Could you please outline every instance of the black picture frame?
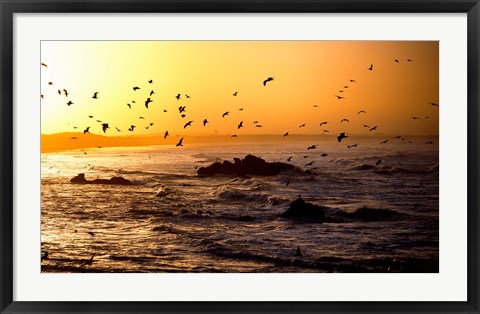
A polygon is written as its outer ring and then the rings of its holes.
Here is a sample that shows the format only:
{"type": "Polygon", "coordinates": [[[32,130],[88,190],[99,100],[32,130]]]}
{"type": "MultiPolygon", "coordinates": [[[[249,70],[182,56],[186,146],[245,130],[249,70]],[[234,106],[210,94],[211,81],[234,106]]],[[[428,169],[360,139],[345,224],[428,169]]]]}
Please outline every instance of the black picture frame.
{"type": "Polygon", "coordinates": [[[0,217],[0,313],[7,313],[190,313],[379,313],[432,313],[436,312],[453,313],[479,313],[479,199],[479,109],[479,25],[480,5],[478,0],[406,0],[402,1],[386,0],[235,0],[144,0],[102,1],[88,0],[0,0],[1,18],[1,71],[0,86],[2,103],[0,107],[1,125],[1,135],[0,174],[1,180],[0,200],[1,204],[0,217]],[[464,302],[19,302],[13,300],[13,186],[13,84],[13,14],[22,12],[37,13],[126,13],[130,12],[197,13],[346,13],[466,13],[468,22],[468,206],[468,278],[467,285],[468,301],[464,302]]]}

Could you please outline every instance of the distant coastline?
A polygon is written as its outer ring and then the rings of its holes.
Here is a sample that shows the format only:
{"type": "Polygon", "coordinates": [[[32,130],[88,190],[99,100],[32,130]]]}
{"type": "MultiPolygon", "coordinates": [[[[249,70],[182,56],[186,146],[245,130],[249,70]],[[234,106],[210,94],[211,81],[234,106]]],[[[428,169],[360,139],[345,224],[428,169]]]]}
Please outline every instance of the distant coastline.
{"type": "MultiPolygon", "coordinates": [[[[251,135],[242,135],[233,139],[230,135],[185,135],[181,134],[169,136],[165,139],[161,133],[149,135],[111,136],[106,136],[89,133],[85,134],[78,132],[62,132],[64,133],[46,134],[41,134],[41,153],[45,153],[65,151],[103,147],[135,147],[161,145],[175,145],[180,137],[185,137],[185,145],[191,144],[210,143],[219,143],[232,144],[236,143],[284,141],[286,144],[301,141],[311,141],[336,140],[336,135],[316,134],[292,134],[287,137],[275,134],[251,135]]],[[[382,138],[391,137],[397,135],[385,134],[366,135],[360,134],[349,134],[350,140],[365,141],[377,140],[382,138]]],[[[419,136],[405,135],[405,138],[415,139],[431,139],[438,138],[438,135],[431,135],[419,136]]]]}

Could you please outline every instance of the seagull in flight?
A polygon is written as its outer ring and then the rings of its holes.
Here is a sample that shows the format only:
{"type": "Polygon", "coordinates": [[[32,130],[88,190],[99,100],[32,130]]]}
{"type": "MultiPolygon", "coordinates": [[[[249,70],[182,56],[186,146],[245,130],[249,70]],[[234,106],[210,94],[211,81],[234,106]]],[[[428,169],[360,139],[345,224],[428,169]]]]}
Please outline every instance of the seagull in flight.
{"type": "Polygon", "coordinates": [[[205,127],[207,123],[209,123],[207,119],[205,119],[203,120],[203,124],[205,127]]]}
{"type": "Polygon", "coordinates": [[[301,125],[300,124],[299,128],[305,127],[307,125],[305,123],[301,125]]]}
{"type": "Polygon", "coordinates": [[[63,89],[63,91],[66,97],[68,97],[68,93],[69,94],[67,90],[65,89],[63,89]]]}
{"type": "Polygon", "coordinates": [[[108,128],[109,128],[109,124],[107,123],[102,123],[102,129],[104,133],[105,133],[108,128]]]}
{"type": "Polygon", "coordinates": [[[373,71],[373,64],[371,64],[369,68],[368,69],[368,70],[373,71]]]}
{"type": "Polygon", "coordinates": [[[284,133],[283,137],[284,135],[284,137],[289,136],[289,132],[285,132],[287,133],[284,133]]]}
{"type": "Polygon", "coordinates": [[[224,113],[223,112],[222,118],[230,114],[229,113],[228,111],[224,113]]]}
{"type": "Polygon", "coordinates": [[[178,143],[177,142],[176,147],[181,146],[183,146],[183,138],[184,140],[183,136],[178,143]]]}
{"type": "Polygon", "coordinates": [[[345,118],[341,120],[340,123],[345,122],[343,121],[349,122],[349,120],[345,118]]]}
{"type": "Polygon", "coordinates": [[[307,150],[315,149],[318,147],[316,145],[312,145],[308,147],[307,150]]]}
{"type": "Polygon", "coordinates": [[[239,91],[237,91],[233,93],[233,96],[237,96],[238,92],[239,91]]]}
{"type": "Polygon", "coordinates": [[[181,96],[181,94],[178,94],[174,97],[178,100],[180,100],[181,96]]]}
{"type": "Polygon", "coordinates": [[[94,92],[94,95],[91,97],[94,99],[98,99],[97,95],[98,95],[99,92],[94,92]]]}
{"type": "Polygon", "coordinates": [[[266,86],[267,83],[274,80],[274,78],[272,77],[268,77],[267,79],[263,81],[263,85],[266,86]]]}
{"type": "Polygon", "coordinates": [[[238,125],[237,129],[241,129],[239,128],[243,127],[243,121],[241,121],[238,125]]]}
{"type": "Polygon", "coordinates": [[[187,126],[191,126],[192,122],[193,122],[195,121],[191,121],[187,122],[184,126],[184,130],[187,126]]]}
{"type": "Polygon", "coordinates": [[[136,126],[135,125],[131,125],[129,129],[127,130],[133,132],[136,126]]]}
{"type": "Polygon", "coordinates": [[[375,126],[371,128],[368,130],[371,131],[377,130],[377,127],[379,126],[375,126]]]}
{"type": "Polygon", "coordinates": [[[345,135],[345,132],[342,132],[337,138],[339,143],[340,141],[341,143],[342,139],[347,138],[349,137],[345,135]]]}
{"type": "Polygon", "coordinates": [[[430,104],[433,106],[439,107],[440,106],[436,103],[431,102],[430,104]]]}
{"type": "Polygon", "coordinates": [[[359,115],[361,113],[365,113],[366,115],[366,111],[362,110],[358,112],[357,115],[359,115]]]}
{"type": "Polygon", "coordinates": [[[73,104],[75,104],[71,101],[68,101],[67,104],[69,106],[73,104]]]}
{"type": "Polygon", "coordinates": [[[152,84],[153,82],[152,78],[151,80],[148,81],[148,83],[152,84]]]}
{"type": "Polygon", "coordinates": [[[44,63],[41,63],[41,66],[43,66],[47,68],[48,68],[48,65],[44,63]]]}
{"type": "Polygon", "coordinates": [[[83,132],[84,134],[89,133],[89,131],[90,127],[87,127],[83,132]]]}
{"type": "Polygon", "coordinates": [[[151,97],[147,98],[147,100],[145,102],[145,106],[148,110],[148,105],[151,101],[152,102],[154,101],[149,98],[151,97]]]}
{"type": "Polygon", "coordinates": [[[320,127],[323,125],[329,124],[327,123],[329,122],[325,121],[320,123],[320,127]]]}
{"type": "Polygon", "coordinates": [[[133,88],[134,92],[135,91],[140,89],[140,87],[136,86],[134,87],[133,88]]]}
{"type": "Polygon", "coordinates": [[[152,90],[151,89],[149,96],[151,96],[156,93],[152,90]]]}
{"type": "Polygon", "coordinates": [[[165,131],[164,135],[164,139],[168,138],[166,137],[170,135],[169,134],[168,129],[167,131],[165,131]]]}

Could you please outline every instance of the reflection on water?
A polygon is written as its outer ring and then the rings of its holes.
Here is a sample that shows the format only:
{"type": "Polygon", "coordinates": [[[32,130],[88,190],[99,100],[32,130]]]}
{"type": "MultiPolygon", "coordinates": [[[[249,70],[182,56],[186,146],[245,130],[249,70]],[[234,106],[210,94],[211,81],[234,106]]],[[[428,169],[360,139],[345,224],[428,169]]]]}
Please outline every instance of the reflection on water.
{"type": "Polygon", "coordinates": [[[42,154],[42,252],[49,255],[41,261],[43,272],[356,272],[438,272],[438,146],[420,144],[394,144],[384,147],[362,143],[354,149],[347,149],[327,142],[308,152],[308,158],[304,158],[305,142],[285,147],[275,143],[250,144],[216,147],[193,145],[179,149],[172,147],[114,148],[87,150],[87,155],[77,152],[42,154]],[[316,174],[285,173],[270,177],[221,177],[201,178],[196,175],[196,167],[209,165],[213,161],[243,157],[250,152],[268,161],[285,161],[292,155],[292,163],[304,169],[307,162],[315,161],[310,169],[316,174]],[[279,217],[300,194],[307,202],[330,207],[327,216],[345,219],[326,223],[293,220],[279,217]],[[346,219],[345,212],[350,213],[364,206],[395,211],[395,218],[370,221],[363,219],[346,219]],[[119,175],[134,182],[131,186],[70,184],[69,180],[79,173],[85,173],[87,179],[108,178],[119,175]],[[297,247],[301,247],[302,257],[295,256],[297,247]]]}

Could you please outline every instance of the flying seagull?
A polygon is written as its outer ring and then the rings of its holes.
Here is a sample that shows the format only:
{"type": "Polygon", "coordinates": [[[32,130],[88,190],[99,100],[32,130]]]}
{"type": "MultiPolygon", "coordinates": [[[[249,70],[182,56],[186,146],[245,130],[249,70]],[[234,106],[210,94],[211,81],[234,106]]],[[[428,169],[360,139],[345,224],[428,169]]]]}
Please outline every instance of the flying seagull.
{"type": "Polygon", "coordinates": [[[181,96],[181,94],[178,94],[174,97],[178,100],[180,100],[181,96]]]}
{"type": "Polygon", "coordinates": [[[237,96],[238,92],[239,91],[237,91],[233,93],[233,96],[237,96]]]}
{"type": "Polygon", "coordinates": [[[136,126],[135,125],[131,125],[129,129],[127,130],[133,132],[136,126]]]}
{"type": "Polygon", "coordinates": [[[238,125],[237,129],[241,129],[239,128],[243,127],[243,121],[241,121],[238,125]]]}
{"type": "Polygon", "coordinates": [[[366,111],[362,110],[358,112],[357,115],[359,115],[361,113],[365,113],[366,115],[366,111]]]}
{"type": "Polygon", "coordinates": [[[343,132],[341,133],[340,134],[337,138],[339,143],[340,141],[341,143],[342,139],[349,137],[345,135],[345,132],[343,132]]]}
{"type": "Polygon", "coordinates": [[[102,123],[102,129],[104,133],[105,133],[108,128],[109,128],[109,124],[107,123],[102,123]]]}
{"type": "Polygon", "coordinates": [[[369,68],[368,69],[368,70],[373,71],[373,64],[371,64],[369,68]]]}
{"type": "Polygon", "coordinates": [[[94,92],[94,95],[91,97],[94,99],[98,99],[97,94],[98,96],[98,92],[94,92]]]}
{"type": "Polygon", "coordinates": [[[178,143],[177,142],[176,147],[181,146],[183,146],[183,138],[184,140],[183,136],[178,143]]]}
{"type": "Polygon", "coordinates": [[[187,126],[191,126],[192,122],[193,122],[195,121],[191,121],[187,122],[184,126],[184,130],[187,126]]]}
{"type": "Polygon", "coordinates": [[[148,110],[148,105],[151,101],[152,102],[154,101],[149,98],[147,98],[147,100],[145,102],[145,106],[148,110]]]}
{"type": "Polygon", "coordinates": [[[284,135],[284,137],[289,136],[289,132],[285,132],[287,133],[284,133],[283,137],[284,135]]]}
{"type": "Polygon", "coordinates": [[[312,145],[308,147],[307,150],[315,149],[318,147],[316,145],[312,145]]]}
{"type": "Polygon", "coordinates": [[[43,63],[41,63],[41,66],[45,66],[44,67],[48,68],[47,64],[43,63]]]}
{"type": "Polygon", "coordinates": [[[137,86],[136,86],[134,87],[133,88],[134,92],[135,91],[141,88],[137,86]]]}
{"type": "Polygon", "coordinates": [[[323,122],[322,123],[321,121],[320,126],[328,124],[328,122],[326,121],[323,122]]]}
{"type": "Polygon", "coordinates": [[[164,139],[166,139],[169,134],[168,130],[166,131],[165,131],[164,135],[164,139]]]}
{"type": "Polygon", "coordinates": [[[341,120],[340,123],[345,122],[343,121],[349,122],[349,120],[345,118],[341,120]]]}
{"type": "Polygon", "coordinates": [[[375,126],[371,128],[368,130],[371,131],[377,130],[377,127],[379,126],[375,126]]]}
{"type": "Polygon", "coordinates": [[[205,119],[203,120],[203,124],[205,127],[207,123],[209,123],[207,119],[205,119]]]}
{"type": "Polygon", "coordinates": [[[83,132],[84,134],[89,133],[89,131],[90,127],[87,127],[83,132]]]}
{"type": "Polygon", "coordinates": [[[272,77],[268,77],[267,79],[263,81],[263,85],[266,86],[267,83],[274,80],[274,78],[272,77]]]}
{"type": "Polygon", "coordinates": [[[229,113],[228,111],[224,113],[223,112],[222,118],[230,114],[229,113]]]}

